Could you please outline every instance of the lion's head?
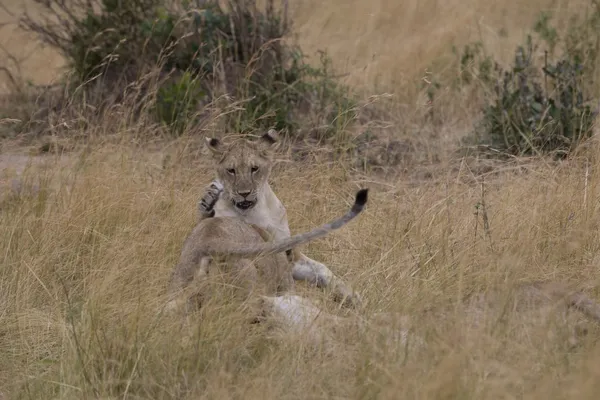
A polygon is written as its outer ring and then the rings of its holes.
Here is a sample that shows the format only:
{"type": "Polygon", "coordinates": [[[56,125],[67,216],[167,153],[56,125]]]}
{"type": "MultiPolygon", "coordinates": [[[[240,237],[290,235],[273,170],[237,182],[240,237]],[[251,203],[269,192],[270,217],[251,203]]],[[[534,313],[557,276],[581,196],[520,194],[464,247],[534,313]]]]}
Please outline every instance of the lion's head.
{"type": "Polygon", "coordinates": [[[273,153],[278,143],[278,135],[276,131],[270,130],[256,140],[238,139],[227,145],[217,138],[206,138],[206,145],[213,155],[216,165],[217,176],[224,186],[223,199],[231,202],[238,210],[245,211],[254,207],[258,200],[258,196],[262,189],[263,185],[267,184],[273,162],[273,153]]]}

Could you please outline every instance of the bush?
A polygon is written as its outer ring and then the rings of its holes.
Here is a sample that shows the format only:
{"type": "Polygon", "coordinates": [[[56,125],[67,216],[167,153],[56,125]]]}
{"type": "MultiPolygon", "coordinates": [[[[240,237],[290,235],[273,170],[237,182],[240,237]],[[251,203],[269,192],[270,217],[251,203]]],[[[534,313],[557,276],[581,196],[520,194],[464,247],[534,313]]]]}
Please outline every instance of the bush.
{"type": "Polygon", "coordinates": [[[526,155],[551,153],[563,158],[584,139],[590,136],[596,113],[590,105],[597,83],[595,79],[597,53],[600,37],[600,9],[595,8],[593,13],[581,21],[573,21],[565,36],[561,38],[555,29],[550,25],[551,15],[543,12],[536,24],[532,35],[528,35],[525,44],[517,48],[512,66],[505,70],[489,56],[483,53],[481,45],[466,46],[460,59],[462,70],[468,72],[461,75],[463,83],[471,83],[470,77],[476,76],[489,95],[489,103],[484,106],[482,120],[478,123],[473,140],[478,144],[493,148],[496,154],[526,155]]]}
{"type": "Polygon", "coordinates": [[[24,28],[37,33],[44,42],[58,49],[69,61],[80,90],[101,84],[106,93],[122,93],[159,67],[158,88],[153,92],[149,81],[141,92],[148,102],[151,97],[154,106],[141,108],[152,110],[155,117],[176,133],[182,133],[189,124],[198,122],[204,108],[225,98],[236,107],[225,114],[227,129],[244,132],[271,127],[297,134],[301,117],[320,113],[329,127],[341,115],[353,119],[351,95],[333,79],[329,66],[329,60],[324,53],[317,68],[308,64],[300,48],[284,43],[283,38],[290,31],[286,4],[276,10],[273,0],[268,0],[265,7],[259,8],[257,0],[229,0],[224,7],[216,1],[134,0],[123,1],[111,0],[34,0],[46,9],[46,19],[37,19],[25,14],[22,20],[24,28]]]}
{"type": "Polygon", "coordinates": [[[199,80],[193,77],[191,73],[186,71],[180,78],[171,83],[166,83],[160,86],[158,90],[155,111],[159,120],[171,128],[173,132],[181,133],[186,129],[188,125],[197,122],[194,117],[196,109],[205,95],[199,80]]]}

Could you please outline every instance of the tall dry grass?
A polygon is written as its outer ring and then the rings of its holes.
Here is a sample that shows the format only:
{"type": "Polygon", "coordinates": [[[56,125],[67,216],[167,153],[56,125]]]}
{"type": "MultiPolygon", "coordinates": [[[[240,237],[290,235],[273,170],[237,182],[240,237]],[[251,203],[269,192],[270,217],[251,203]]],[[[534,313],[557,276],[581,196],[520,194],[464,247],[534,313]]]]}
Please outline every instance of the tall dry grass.
{"type": "MultiPolygon", "coordinates": [[[[213,398],[287,399],[306,398],[471,398],[588,399],[597,398],[600,354],[598,329],[591,325],[589,335],[573,348],[568,341],[568,330],[559,319],[526,321],[512,308],[473,331],[458,306],[463,295],[493,287],[508,288],[513,284],[537,280],[564,280],[597,297],[600,147],[594,142],[580,157],[555,165],[537,159],[522,165],[508,164],[482,181],[474,177],[466,161],[440,166],[431,180],[417,183],[362,175],[341,162],[288,163],[292,156],[282,152],[272,185],[287,208],[292,232],[301,232],[345,210],[358,186],[372,188],[366,212],[342,230],[303,248],[309,256],[323,262],[361,292],[367,303],[363,311],[343,311],[321,290],[298,284],[299,293],[320,301],[323,308],[338,315],[390,312],[414,317],[416,332],[428,346],[416,349],[375,334],[340,333],[331,351],[307,346],[301,338],[270,338],[261,325],[248,325],[244,307],[224,297],[188,319],[161,314],[167,280],[177,260],[183,240],[194,224],[196,201],[213,175],[194,138],[167,144],[137,146],[149,127],[131,125],[123,108],[103,122],[76,133],[93,138],[79,151],[51,160],[48,168],[32,167],[25,170],[20,193],[1,192],[0,217],[0,390],[5,398],[53,399],[118,398],[184,399],[213,398]],[[423,316],[423,308],[448,306],[450,319],[440,320],[423,316]],[[114,136],[110,142],[101,140],[106,133],[114,136]]],[[[335,1],[325,2],[304,1],[292,4],[298,38],[305,51],[326,48],[349,83],[367,91],[396,93],[399,103],[419,104],[418,75],[447,54],[450,46],[482,37],[488,49],[507,60],[541,9],[554,8],[564,23],[576,5],[567,1],[505,2],[501,5],[481,1],[457,2],[335,1]],[[502,28],[509,37],[499,37],[502,28]]],[[[443,134],[458,135],[453,115],[445,114],[443,134]]],[[[3,43],[16,51],[23,47],[19,39],[3,43]]],[[[28,70],[43,78],[39,60],[28,70]]],[[[470,109],[468,97],[458,106],[470,109]]]]}
{"type": "MultiPolygon", "coordinates": [[[[326,50],[332,57],[337,71],[344,76],[347,83],[370,92],[392,92],[404,102],[411,104],[419,101],[415,84],[435,69],[439,72],[449,67],[454,58],[450,50],[452,45],[461,46],[475,40],[482,40],[487,51],[500,61],[510,62],[516,45],[520,44],[542,11],[553,11],[557,27],[564,27],[570,18],[590,8],[590,1],[542,0],[527,2],[512,0],[500,4],[479,0],[459,1],[415,0],[398,2],[391,0],[368,1],[364,0],[335,0],[326,2],[310,0],[290,3],[291,16],[294,23],[294,37],[309,56],[316,56],[317,50],[326,50]]],[[[33,35],[22,33],[15,25],[19,12],[26,8],[35,15],[36,7],[31,0],[2,0],[5,9],[0,10],[1,45],[20,62],[23,78],[42,84],[47,84],[57,77],[64,64],[59,55],[36,46],[33,35]]]]}
{"type": "Polygon", "coordinates": [[[511,62],[515,47],[521,43],[542,11],[551,11],[559,28],[563,28],[570,18],[590,9],[590,1],[539,0],[534,2],[510,1],[495,3],[478,0],[460,1],[415,0],[398,2],[389,0],[366,1],[360,0],[349,1],[339,0],[324,2],[311,0],[290,4],[297,38],[303,49],[309,53],[322,49],[328,50],[341,74],[347,74],[347,83],[370,90],[377,89],[395,93],[406,101],[410,101],[404,92],[414,85],[414,78],[426,77],[427,69],[431,73],[434,66],[443,71],[443,62],[454,58],[451,51],[452,45],[462,46],[469,42],[481,40],[487,51],[500,61],[511,62]]]}
{"type": "MultiPolygon", "coordinates": [[[[344,229],[305,247],[307,254],[327,264],[362,293],[367,302],[363,317],[379,311],[414,316],[418,333],[428,347],[416,350],[373,334],[339,333],[333,354],[326,349],[307,347],[301,339],[271,340],[261,326],[248,325],[244,307],[225,298],[187,319],[161,314],[166,284],[186,235],[194,225],[197,196],[211,177],[210,169],[194,150],[194,141],[183,140],[169,148],[151,152],[123,141],[120,145],[92,145],[65,163],[43,170],[27,169],[21,194],[4,197],[0,214],[1,296],[0,388],[8,398],[360,398],[596,398],[600,333],[592,324],[589,335],[575,348],[568,345],[568,334],[558,319],[523,321],[518,311],[508,309],[501,318],[492,318],[484,328],[473,332],[465,322],[468,316],[452,311],[461,297],[474,291],[535,280],[565,280],[594,295],[597,280],[599,205],[598,145],[590,149],[585,162],[577,160],[557,166],[535,163],[487,177],[484,196],[490,229],[484,230],[477,208],[482,199],[481,185],[471,180],[467,168],[445,174],[442,179],[416,186],[400,182],[380,182],[347,169],[341,163],[306,166],[280,162],[273,177],[275,189],[288,209],[292,231],[301,232],[344,211],[357,187],[370,186],[372,195],[366,212],[344,229]],[[451,317],[442,321],[421,316],[423,308],[449,306],[451,317]]],[[[319,290],[299,284],[298,292],[320,301],[332,313],[349,316],[319,290]]]]}

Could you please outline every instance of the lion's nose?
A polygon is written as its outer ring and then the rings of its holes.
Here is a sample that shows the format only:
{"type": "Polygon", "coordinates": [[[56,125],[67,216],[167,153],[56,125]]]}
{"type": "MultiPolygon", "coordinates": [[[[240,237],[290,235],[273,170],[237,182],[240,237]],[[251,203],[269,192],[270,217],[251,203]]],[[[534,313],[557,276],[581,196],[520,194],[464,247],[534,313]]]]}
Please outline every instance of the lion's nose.
{"type": "Polygon", "coordinates": [[[238,191],[238,194],[243,197],[245,198],[249,196],[251,193],[251,191],[238,191]]]}

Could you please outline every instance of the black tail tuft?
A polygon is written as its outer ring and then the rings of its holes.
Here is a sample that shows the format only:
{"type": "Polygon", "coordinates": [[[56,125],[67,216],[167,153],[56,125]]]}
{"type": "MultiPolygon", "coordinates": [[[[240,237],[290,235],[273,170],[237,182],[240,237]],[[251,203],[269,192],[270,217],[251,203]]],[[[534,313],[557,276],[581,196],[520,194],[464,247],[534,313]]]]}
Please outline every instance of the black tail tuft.
{"type": "Polygon", "coordinates": [[[367,202],[368,198],[368,189],[362,189],[358,191],[356,195],[355,202],[352,208],[352,211],[356,213],[360,213],[364,207],[364,206],[367,202]]]}
{"type": "Polygon", "coordinates": [[[358,206],[363,206],[367,203],[368,197],[368,189],[362,189],[358,191],[356,195],[355,204],[360,205],[358,206]]]}

